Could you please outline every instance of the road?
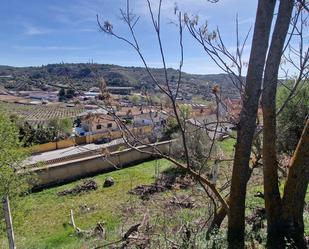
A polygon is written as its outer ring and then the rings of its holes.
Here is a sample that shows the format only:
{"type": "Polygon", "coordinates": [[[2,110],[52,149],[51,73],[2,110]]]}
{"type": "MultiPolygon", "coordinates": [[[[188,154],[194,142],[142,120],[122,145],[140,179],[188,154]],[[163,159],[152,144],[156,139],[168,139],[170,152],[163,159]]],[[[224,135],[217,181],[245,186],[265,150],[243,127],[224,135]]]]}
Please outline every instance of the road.
{"type": "Polygon", "coordinates": [[[36,154],[32,156],[27,160],[23,163],[26,165],[34,164],[40,162],[51,160],[79,154],[86,152],[94,151],[100,149],[124,143],[124,141],[121,137],[121,139],[117,139],[110,142],[111,143],[99,144],[93,144],[95,143],[89,144],[76,146],[63,149],[54,150],[54,151],[47,152],[36,154]]]}

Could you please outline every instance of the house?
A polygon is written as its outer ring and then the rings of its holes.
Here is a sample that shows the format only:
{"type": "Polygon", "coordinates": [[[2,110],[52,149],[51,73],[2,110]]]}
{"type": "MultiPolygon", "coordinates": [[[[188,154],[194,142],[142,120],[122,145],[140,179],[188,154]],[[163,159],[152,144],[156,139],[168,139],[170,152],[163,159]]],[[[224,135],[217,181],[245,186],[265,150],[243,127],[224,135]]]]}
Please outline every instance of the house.
{"type": "Polygon", "coordinates": [[[234,129],[234,125],[229,123],[218,123],[217,125],[217,118],[215,114],[211,114],[213,115],[209,115],[202,117],[202,116],[190,118],[187,122],[190,126],[197,128],[198,127],[202,128],[207,132],[208,136],[212,139],[214,138],[220,140],[224,139],[228,137],[232,134],[232,130],[234,129]]]}
{"type": "Polygon", "coordinates": [[[164,111],[152,110],[147,110],[139,114],[134,115],[133,120],[134,120],[133,124],[137,127],[139,126],[152,125],[156,127],[160,127],[164,126],[169,115],[164,111]]]}
{"type": "Polygon", "coordinates": [[[98,109],[94,110],[89,110],[79,115],[79,122],[78,127],[80,128],[75,130],[77,130],[79,135],[85,135],[103,133],[118,130],[118,126],[116,122],[112,116],[108,115],[107,111],[103,109],[98,109]]]}

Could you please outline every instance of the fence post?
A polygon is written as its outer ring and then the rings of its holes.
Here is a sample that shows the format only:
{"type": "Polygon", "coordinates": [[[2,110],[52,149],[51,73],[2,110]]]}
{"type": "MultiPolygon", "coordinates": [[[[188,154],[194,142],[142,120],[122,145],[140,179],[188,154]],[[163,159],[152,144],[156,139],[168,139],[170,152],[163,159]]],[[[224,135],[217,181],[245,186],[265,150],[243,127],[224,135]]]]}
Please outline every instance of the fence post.
{"type": "Polygon", "coordinates": [[[9,245],[9,249],[16,249],[15,244],[14,234],[13,227],[12,218],[10,208],[9,198],[7,194],[5,197],[4,195],[2,202],[3,200],[3,209],[6,225],[7,234],[9,245]]]}

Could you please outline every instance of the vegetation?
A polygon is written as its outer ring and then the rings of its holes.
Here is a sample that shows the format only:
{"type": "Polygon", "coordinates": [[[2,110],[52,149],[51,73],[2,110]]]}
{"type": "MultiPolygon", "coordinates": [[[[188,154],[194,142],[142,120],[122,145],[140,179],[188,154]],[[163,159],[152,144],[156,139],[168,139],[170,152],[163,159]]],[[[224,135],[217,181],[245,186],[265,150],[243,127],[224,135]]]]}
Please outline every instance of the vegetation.
{"type": "MultiPolygon", "coordinates": [[[[140,72],[141,68],[133,68],[88,64],[74,64],[50,65],[32,69],[37,71],[29,77],[24,77],[25,68],[17,70],[7,67],[0,74],[5,75],[1,81],[6,87],[14,89],[23,88],[25,82],[41,89],[43,80],[49,84],[48,88],[64,88],[60,92],[60,99],[65,101],[69,85],[61,85],[50,80],[50,75],[73,80],[77,88],[84,89],[99,83],[98,78],[105,77],[110,85],[130,85],[144,92],[148,90],[157,97],[159,91],[161,107],[169,108],[170,117],[164,131],[166,137],[174,139],[168,153],[161,152],[155,144],[148,144],[146,154],[166,159],[157,161],[151,171],[155,178],[151,180],[145,165],[130,177],[129,169],[108,174],[116,178],[124,171],[125,185],[109,179],[109,189],[93,188],[83,194],[77,194],[79,186],[74,187],[74,195],[62,195],[73,191],[61,191],[61,196],[50,189],[31,195],[38,198],[37,202],[47,204],[43,207],[44,215],[48,209],[53,219],[46,224],[35,219],[40,216],[42,204],[38,211],[31,205],[27,211],[25,224],[33,219],[43,232],[47,225],[56,237],[46,234],[33,244],[21,238],[20,244],[25,247],[35,248],[39,245],[43,247],[104,247],[117,244],[121,248],[226,248],[231,249],[256,248],[260,245],[269,249],[294,248],[308,248],[307,228],[308,212],[309,154],[308,92],[306,86],[308,82],[309,50],[304,30],[308,25],[308,2],[301,0],[258,0],[248,63],[244,61],[243,54],[250,31],[242,40],[239,36],[239,22],[236,18],[236,49],[229,50],[230,44],[225,44],[219,28],[211,32],[207,22],[200,23],[198,16],[190,16],[176,7],[174,11],[180,58],[178,70],[166,68],[161,22],[162,0],[155,11],[151,1],[147,0],[150,17],[163,65],[163,69],[150,69],[147,56],[142,53],[140,42],[135,28],[140,19],[131,10],[129,0],[125,9],[120,11],[122,22],[128,27],[124,37],[110,21],[97,19],[97,23],[102,33],[123,42],[135,51],[143,63],[146,74],[140,72]],[[182,73],[184,58],[184,31],[188,32],[212,60],[225,74],[225,83],[215,85],[206,81],[205,76],[194,76],[182,73]],[[214,100],[215,114],[200,120],[199,114],[195,113],[197,123],[188,122],[193,110],[181,100],[192,100],[193,95],[203,95],[205,100],[214,100]],[[53,222],[58,217],[63,221],[64,213],[69,213],[69,205],[71,212],[71,224],[63,223],[61,230],[53,222]],[[158,162],[163,162],[177,167],[158,174],[158,162]],[[95,229],[85,231],[75,227],[72,209],[77,215],[77,222],[88,229],[97,224],[95,229]],[[224,139],[234,127],[236,139],[217,141],[217,137],[224,139]],[[135,177],[149,184],[135,186],[135,177]],[[280,73],[286,74],[286,82],[278,82],[280,73]],[[87,204],[81,203],[83,199],[95,195],[94,199],[87,199],[87,204]],[[240,97],[236,101],[223,97],[232,96],[240,97]],[[40,199],[44,194],[48,196],[48,202],[40,199]],[[246,77],[242,77],[243,68],[247,68],[246,77]],[[110,232],[105,239],[104,227],[110,232]],[[88,82],[82,87],[80,78],[88,82]],[[296,76],[289,75],[291,67],[296,76]],[[233,85],[226,93],[224,87],[233,85]],[[298,110],[296,119],[292,113],[298,110]],[[118,188],[121,193],[112,192],[118,188]],[[106,223],[98,223],[103,218],[106,223]],[[129,184],[130,194],[126,193],[129,184]],[[293,77],[296,82],[289,82],[293,77]],[[110,244],[101,244],[115,241],[110,244]]],[[[48,119],[48,131],[57,139],[68,131],[71,123],[48,119]]],[[[117,118],[117,122],[124,132],[126,145],[132,148],[145,143],[143,139],[127,130],[126,123],[117,118]]],[[[9,220],[5,214],[9,242],[12,232],[9,220]]],[[[112,108],[111,102],[102,97],[107,108],[112,108]]],[[[23,203],[29,196],[18,199],[26,208],[28,203],[23,203]]],[[[107,85],[104,80],[101,89],[103,93],[107,85]]],[[[160,133],[158,126],[152,131],[160,133]]],[[[87,182],[96,185],[95,181],[91,180],[87,182]]],[[[30,132],[27,127],[22,133],[30,132]]],[[[109,156],[107,150],[103,158],[109,156]]],[[[7,215],[8,205],[4,205],[7,215]]],[[[60,190],[64,186],[53,188],[60,190]]],[[[5,197],[3,203],[9,203],[5,197]]]]}
{"type": "MultiPolygon", "coordinates": [[[[229,75],[241,97],[241,110],[236,125],[237,135],[232,172],[230,176],[230,191],[227,198],[220,192],[221,188],[212,183],[208,175],[203,175],[201,170],[195,169],[190,149],[190,141],[187,135],[188,130],[186,124],[181,117],[181,111],[178,105],[178,89],[182,83],[180,72],[178,84],[172,91],[174,79],[169,80],[169,71],[165,64],[165,55],[162,44],[161,29],[161,7],[162,1],[159,1],[158,16],[154,15],[153,7],[151,3],[147,1],[153,29],[156,35],[164,68],[165,77],[163,81],[156,78],[148,67],[148,63],[140,49],[140,42],[135,34],[135,25],[140,19],[130,11],[128,0],[126,10],[121,11],[122,22],[128,27],[129,37],[120,35],[110,21],[97,19],[100,30],[105,34],[128,45],[135,51],[145,65],[145,69],[154,84],[166,97],[179,126],[182,147],[185,160],[179,161],[176,157],[162,155],[180,168],[184,169],[197,181],[204,187],[205,193],[213,201],[214,209],[214,217],[208,229],[213,230],[221,227],[224,217],[228,216],[227,242],[229,249],[245,248],[246,238],[246,201],[248,197],[247,185],[254,170],[262,163],[258,162],[263,159],[264,192],[263,197],[265,201],[265,212],[267,223],[267,248],[284,248],[288,243],[299,248],[305,248],[307,243],[304,236],[303,218],[302,214],[305,206],[305,196],[309,180],[309,171],[300,175],[308,166],[309,151],[308,147],[309,143],[308,139],[309,121],[303,130],[303,134],[298,142],[291,165],[291,169],[288,173],[283,198],[280,194],[279,186],[280,182],[276,146],[276,92],[281,62],[283,57],[297,70],[298,76],[290,92],[293,96],[293,90],[308,74],[307,70],[309,58],[308,49],[303,42],[304,37],[302,31],[307,25],[307,15],[308,7],[305,1],[282,0],[276,10],[277,1],[260,0],[258,3],[251,47],[249,62],[243,63],[242,53],[249,33],[245,39],[240,39],[238,29],[238,18],[236,22],[236,33],[237,45],[236,52],[230,52],[223,40],[219,29],[213,31],[209,30],[208,22],[200,24],[198,16],[192,17],[175,7],[174,13],[176,17],[178,36],[180,41],[179,52],[183,56],[183,29],[186,28],[196,41],[213,61],[225,72],[229,75]],[[289,29],[296,30],[299,47],[295,49],[285,42],[291,42],[289,29]],[[258,113],[261,102],[263,113],[263,129],[258,130],[259,118],[258,113]],[[245,81],[241,76],[244,65],[247,69],[245,81]],[[217,212],[215,198],[221,205],[221,209],[217,212]],[[297,59],[291,58],[291,53],[295,54],[297,59]],[[260,131],[263,135],[261,140],[260,131]]],[[[209,129],[216,133],[220,123],[219,118],[221,95],[222,91],[219,86],[214,86],[212,90],[217,106],[217,124],[209,129]]],[[[204,124],[197,128],[205,131],[210,128],[204,124]]],[[[211,155],[212,149],[203,153],[203,158],[207,158],[207,154],[211,155]]],[[[183,62],[183,57],[178,65],[181,73],[183,62]]],[[[282,71],[288,75],[288,69],[282,71]]],[[[208,165],[204,161],[203,168],[208,165]]]]}
{"type": "Polygon", "coordinates": [[[167,122],[163,131],[164,135],[167,139],[171,139],[172,138],[172,134],[177,133],[175,132],[179,131],[179,125],[174,117],[169,117],[167,120],[167,122]]]}
{"type": "Polygon", "coordinates": [[[72,119],[66,118],[64,119],[53,119],[49,121],[47,128],[51,130],[54,135],[55,138],[58,139],[62,139],[66,138],[71,135],[73,127],[73,123],[72,119]]]}
{"type": "MultiPolygon", "coordinates": [[[[279,151],[291,154],[294,151],[302,133],[306,118],[309,114],[309,86],[308,82],[304,82],[302,87],[298,88],[293,98],[286,103],[284,108],[280,114],[277,119],[278,138],[277,142],[279,151]]],[[[278,109],[284,105],[285,101],[290,93],[288,89],[292,87],[293,84],[290,80],[287,85],[283,85],[279,87],[277,97],[277,105],[278,109]]]]}
{"type": "MultiPolygon", "coordinates": [[[[124,67],[115,65],[95,64],[79,63],[81,64],[51,64],[40,67],[33,67],[17,68],[5,66],[0,66],[0,75],[11,75],[13,78],[0,78],[0,85],[1,85],[9,89],[28,90],[35,87],[46,89],[46,86],[52,89],[63,88],[63,87],[70,88],[70,86],[63,83],[63,82],[67,82],[65,78],[69,78],[74,87],[81,90],[87,90],[91,87],[99,85],[95,78],[97,73],[106,79],[109,86],[132,86],[138,89],[153,89],[153,83],[142,67],[124,67]]],[[[227,89],[233,87],[229,79],[224,74],[212,75],[201,75],[185,74],[184,72],[183,79],[184,83],[189,85],[192,89],[192,84],[198,85],[200,89],[205,89],[205,81],[214,84],[218,84],[227,89]]],[[[153,69],[154,75],[163,80],[165,78],[163,69],[153,69]]],[[[177,79],[178,75],[177,70],[169,69],[169,74],[173,76],[177,79]]]]}
{"type": "MultiPolygon", "coordinates": [[[[86,248],[93,242],[85,240],[75,235],[73,230],[69,223],[70,208],[74,210],[77,225],[83,229],[88,229],[94,227],[98,221],[104,222],[107,230],[108,241],[116,240],[121,233],[121,226],[126,222],[125,217],[122,212],[126,208],[126,204],[130,203],[135,206],[142,205],[142,201],[136,196],[128,194],[128,191],[139,185],[152,183],[156,174],[170,167],[170,164],[164,160],[160,160],[145,163],[129,168],[116,171],[97,176],[93,178],[97,183],[99,187],[96,191],[70,196],[63,196],[59,197],[57,193],[74,186],[83,180],[61,186],[45,190],[25,196],[18,197],[14,203],[13,216],[15,228],[17,247],[25,249],[41,249],[62,248],[71,249],[86,248]],[[115,179],[115,185],[109,188],[103,188],[103,182],[108,175],[115,179]]],[[[1,228],[1,244],[3,248],[7,248],[6,245],[5,231],[3,225],[1,228]]],[[[140,219],[141,214],[137,212],[137,216],[132,217],[132,221],[137,218],[140,219]]]]}
{"type": "Polygon", "coordinates": [[[11,121],[5,113],[0,112],[0,196],[10,195],[14,196],[14,194],[19,193],[24,189],[24,179],[19,176],[15,174],[15,167],[19,165],[26,158],[27,154],[22,148],[22,144],[19,139],[19,134],[17,126],[11,121]]]}
{"type": "Polygon", "coordinates": [[[138,95],[134,95],[129,98],[131,102],[135,105],[136,105],[141,101],[141,97],[138,95]]]}
{"type": "Polygon", "coordinates": [[[15,115],[11,115],[10,120],[18,127],[19,131],[19,138],[25,147],[28,147],[37,144],[42,144],[58,140],[67,138],[71,135],[73,127],[73,123],[72,119],[68,118],[58,119],[60,118],[55,118],[50,120],[44,125],[40,124],[35,127],[31,126],[27,121],[25,123],[22,119],[15,115]]]}
{"type": "Polygon", "coordinates": [[[75,97],[73,96],[76,96],[75,90],[71,88],[67,89],[61,88],[59,91],[58,95],[59,97],[59,101],[62,102],[69,100],[73,98],[75,97]]]}
{"type": "Polygon", "coordinates": [[[7,237],[10,247],[10,248],[14,248],[14,234],[13,230],[10,206],[10,199],[12,200],[18,194],[23,193],[28,187],[26,175],[20,175],[16,174],[16,169],[23,161],[26,157],[26,153],[23,151],[21,143],[19,140],[19,135],[18,130],[14,123],[10,121],[10,120],[5,113],[1,112],[0,115],[0,196],[3,208],[0,213],[0,217],[5,221],[6,227],[7,237]]]}

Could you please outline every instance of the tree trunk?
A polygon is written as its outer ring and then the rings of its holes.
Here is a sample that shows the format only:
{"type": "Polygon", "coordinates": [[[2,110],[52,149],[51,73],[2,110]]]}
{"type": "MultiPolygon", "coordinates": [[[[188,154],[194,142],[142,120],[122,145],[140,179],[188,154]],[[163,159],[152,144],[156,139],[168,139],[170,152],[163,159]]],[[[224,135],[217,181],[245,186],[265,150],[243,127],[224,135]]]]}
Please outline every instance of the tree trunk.
{"type": "Polygon", "coordinates": [[[283,214],[284,228],[285,234],[287,238],[294,242],[297,248],[307,248],[306,243],[304,237],[304,227],[303,214],[305,202],[305,198],[309,180],[309,119],[308,119],[305,126],[303,132],[293,156],[290,166],[288,177],[285,185],[283,199],[283,214]]]}
{"type": "Polygon", "coordinates": [[[249,173],[249,163],[253,138],[256,128],[256,121],[258,106],[261,90],[262,79],[268,45],[271,26],[276,0],[259,0],[258,5],[250,57],[246,81],[245,93],[243,103],[243,107],[241,111],[239,126],[237,132],[237,140],[233,168],[230,196],[230,204],[228,228],[228,240],[229,248],[235,248],[239,249],[244,247],[245,213],[245,204],[247,181],[249,173]]]}
{"type": "Polygon", "coordinates": [[[267,233],[268,241],[267,243],[269,248],[284,248],[284,239],[281,221],[281,200],[278,183],[278,172],[276,142],[276,96],[278,73],[283,49],[289,26],[293,8],[294,0],[281,0],[280,3],[278,14],[269,50],[265,68],[263,90],[262,97],[263,119],[263,160],[264,182],[264,195],[267,220],[267,233]]]}
{"type": "MultiPolygon", "coordinates": [[[[207,231],[207,232],[206,236],[208,240],[211,236],[213,232],[214,234],[221,226],[221,225],[227,214],[227,209],[223,207],[222,206],[216,214],[215,214],[213,219],[207,231]]],[[[229,200],[227,202],[229,205],[229,200]]]]}
{"type": "Polygon", "coordinates": [[[6,224],[7,235],[9,244],[9,249],[16,249],[15,244],[13,227],[12,218],[10,208],[9,198],[6,194],[6,196],[4,196],[2,201],[3,203],[3,211],[6,224]]]}

